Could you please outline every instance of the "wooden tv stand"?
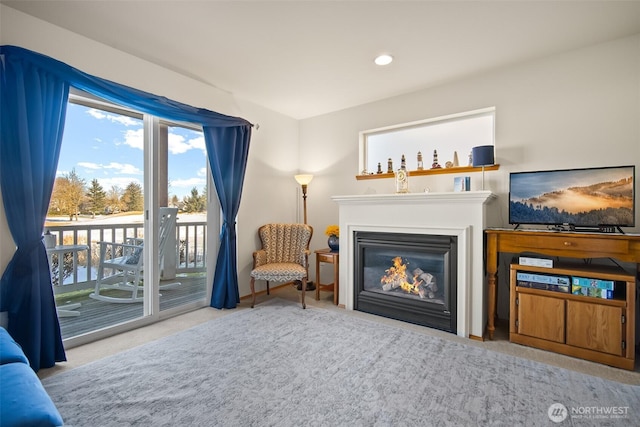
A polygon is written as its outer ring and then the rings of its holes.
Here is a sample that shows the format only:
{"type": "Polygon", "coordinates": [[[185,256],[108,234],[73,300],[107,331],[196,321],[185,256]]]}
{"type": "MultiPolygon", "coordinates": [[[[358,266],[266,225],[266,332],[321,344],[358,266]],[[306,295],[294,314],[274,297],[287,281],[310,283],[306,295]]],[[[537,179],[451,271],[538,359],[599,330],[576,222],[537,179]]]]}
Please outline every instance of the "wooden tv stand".
{"type": "MultiPolygon", "coordinates": [[[[524,252],[541,254],[545,256],[580,259],[610,258],[623,262],[636,263],[636,278],[640,276],[640,235],[572,232],[538,231],[503,229],[485,229],[486,243],[485,252],[489,291],[488,298],[488,320],[487,331],[490,339],[494,338],[498,281],[498,265],[500,253],[519,254],[524,252]]],[[[636,287],[634,282],[634,286],[628,285],[625,300],[626,325],[625,329],[626,349],[623,356],[627,361],[622,365],[633,370],[635,343],[635,297],[636,287]]],[[[589,265],[585,264],[578,269],[588,274],[590,269],[589,265]]]]}

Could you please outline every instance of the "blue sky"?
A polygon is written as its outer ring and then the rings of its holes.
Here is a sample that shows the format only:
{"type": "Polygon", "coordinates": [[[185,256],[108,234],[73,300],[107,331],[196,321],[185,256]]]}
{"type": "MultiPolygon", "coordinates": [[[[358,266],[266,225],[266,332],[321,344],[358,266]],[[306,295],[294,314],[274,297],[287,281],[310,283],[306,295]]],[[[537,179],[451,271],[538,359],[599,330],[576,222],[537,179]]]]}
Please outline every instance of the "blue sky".
{"type": "MultiPolygon", "coordinates": [[[[107,193],[114,185],[123,190],[132,181],[143,186],[143,120],[69,103],[67,113],[62,146],[58,164],[57,176],[68,174],[74,167],[77,174],[89,184],[95,177],[107,193]]],[[[169,132],[169,154],[168,167],[170,198],[174,193],[180,199],[189,194],[194,185],[202,195],[206,182],[206,154],[203,133],[180,127],[170,127],[169,132]]]]}

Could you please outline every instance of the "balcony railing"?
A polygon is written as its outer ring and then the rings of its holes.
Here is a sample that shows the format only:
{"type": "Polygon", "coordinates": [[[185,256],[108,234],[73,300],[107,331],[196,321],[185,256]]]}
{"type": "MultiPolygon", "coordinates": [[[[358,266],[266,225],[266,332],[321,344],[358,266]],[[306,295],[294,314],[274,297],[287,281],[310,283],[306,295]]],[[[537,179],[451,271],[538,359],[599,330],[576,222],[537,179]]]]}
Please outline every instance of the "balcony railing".
{"type": "MultiPolygon", "coordinates": [[[[106,224],[95,224],[89,221],[76,225],[51,226],[47,225],[46,229],[55,236],[58,245],[87,245],[89,250],[50,255],[51,268],[55,294],[87,289],[94,287],[100,256],[100,246],[98,242],[103,241],[122,243],[128,238],[144,238],[144,225],[140,223],[106,224]]],[[[206,271],[206,255],[207,227],[206,222],[176,222],[176,273],[193,273],[206,271]]]]}

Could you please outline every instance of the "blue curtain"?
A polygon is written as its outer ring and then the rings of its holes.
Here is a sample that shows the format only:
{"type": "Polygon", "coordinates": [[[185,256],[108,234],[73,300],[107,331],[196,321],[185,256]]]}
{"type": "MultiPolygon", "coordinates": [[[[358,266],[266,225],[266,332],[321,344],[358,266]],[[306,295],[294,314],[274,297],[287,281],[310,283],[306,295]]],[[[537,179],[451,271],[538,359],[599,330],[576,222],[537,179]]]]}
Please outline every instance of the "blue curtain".
{"type": "Polygon", "coordinates": [[[204,127],[205,142],[213,178],[223,214],[223,224],[220,237],[221,242],[217,260],[210,306],[217,308],[235,308],[240,300],[238,286],[236,250],[236,225],[235,221],[239,208],[248,155],[251,132],[251,128],[218,128],[204,127]]]}
{"type": "Polygon", "coordinates": [[[0,284],[0,311],[8,311],[8,332],[22,347],[32,367],[36,372],[42,367],[51,367],[58,361],[66,361],[56,310],[47,256],[42,240],[43,227],[54,182],[62,139],[69,87],[67,82],[17,57],[0,56],[0,71],[1,114],[0,125],[0,182],[8,225],[17,248],[2,277],[0,284]]]}
{"type": "Polygon", "coordinates": [[[54,303],[45,250],[41,242],[44,221],[53,185],[64,124],[69,85],[112,102],[165,119],[201,124],[204,130],[208,153],[215,184],[225,216],[222,241],[214,282],[215,307],[234,308],[238,301],[235,224],[245,172],[252,125],[246,120],[187,105],[87,74],[57,60],[19,47],[2,45],[0,49],[2,116],[0,134],[0,181],[9,225],[18,249],[5,271],[0,284],[0,311],[9,311],[9,332],[25,350],[33,368],[54,366],[55,361],[65,360],[54,303]]]}

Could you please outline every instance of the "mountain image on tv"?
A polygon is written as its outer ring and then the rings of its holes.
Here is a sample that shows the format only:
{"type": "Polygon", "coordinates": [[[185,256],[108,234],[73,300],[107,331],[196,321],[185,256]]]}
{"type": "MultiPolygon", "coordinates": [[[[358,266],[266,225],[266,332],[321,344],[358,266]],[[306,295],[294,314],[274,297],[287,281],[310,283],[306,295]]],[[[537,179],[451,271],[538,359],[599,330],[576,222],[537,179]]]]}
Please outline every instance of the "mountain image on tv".
{"type": "Polygon", "coordinates": [[[592,227],[602,225],[634,226],[634,167],[616,167],[610,168],[584,169],[512,173],[510,177],[510,191],[509,216],[511,224],[570,224],[576,226],[592,227]]]}

